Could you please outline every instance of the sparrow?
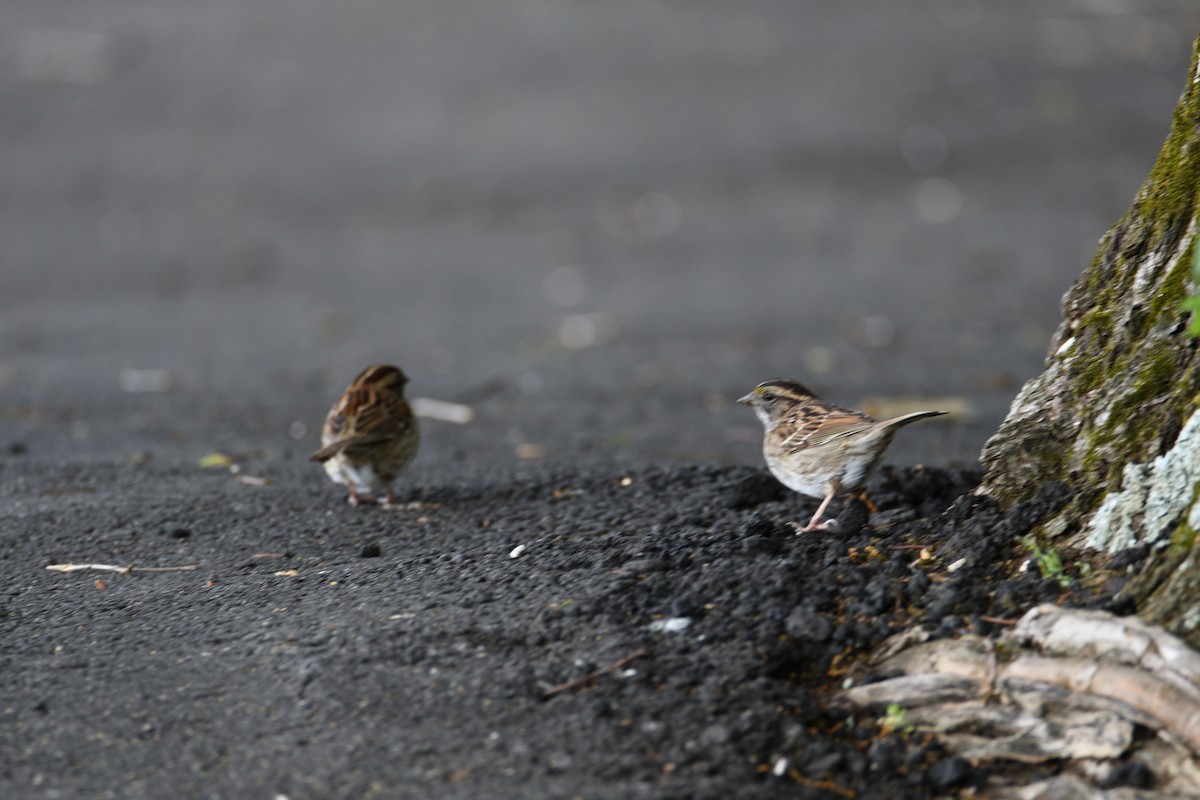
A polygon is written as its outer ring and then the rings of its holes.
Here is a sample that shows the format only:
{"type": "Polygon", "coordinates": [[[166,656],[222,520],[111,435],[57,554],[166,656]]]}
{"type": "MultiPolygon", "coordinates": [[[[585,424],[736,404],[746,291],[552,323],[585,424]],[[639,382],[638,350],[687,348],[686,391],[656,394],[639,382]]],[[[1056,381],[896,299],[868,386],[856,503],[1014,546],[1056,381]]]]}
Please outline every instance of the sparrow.
{"type": "Polygon", "coordinates": [[[828,529],[836,520],[820,521],[832,499],[839,494],[859,491],[864,486],[900,427],[922,419],[949,413],[941,411],[920,411],[881,421],[860,412],[843,408],[820,400],[804,386],[791,380],[775,379],[761,384],[736,402],[752,407],[764,426],[763,455],[769,470],[781,483],[800,494],[822,499],[818,509],[806,526],[797,529],[799,533],[828,529]]]}
{"type": "Polygon", "coordinates": [[[420,439],[417,421],[402,392],[409,379],[398,367],[376,363],[359,374],[329,411],[322,430],[322,448],[310,456],[311,461],[323,463],[331,480],[349,487],[349,502],[356,505],[365,502],[378,502],[377,495],[385,493],[384,504],[389,505],[394,501],[391,482],[416,456],[420,439]]]}

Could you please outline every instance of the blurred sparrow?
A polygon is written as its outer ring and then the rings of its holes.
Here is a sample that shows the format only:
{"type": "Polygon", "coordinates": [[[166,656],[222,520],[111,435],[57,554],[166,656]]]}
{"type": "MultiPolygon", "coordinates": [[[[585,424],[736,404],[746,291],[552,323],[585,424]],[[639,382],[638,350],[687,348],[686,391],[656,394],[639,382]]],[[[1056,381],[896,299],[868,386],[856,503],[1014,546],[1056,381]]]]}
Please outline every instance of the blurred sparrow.
{"type": "Polygon", "coordinates": [[[415,457],[419,443],[419,431],[416,418],[402,393],[409,378],[395,366],[377,364],[363,370],[329,411],[321,435],[323,447],[310,457],[311,461],[322,462],[330,478],[336,483],[348,485],[350,503],[376,502],[379,492],[385,492],[386,504],[393,503],[392,481],[415,457]]]}
{"type": "Polygon", "coordinates": [[[836,520],[819,521],[831,501],[839,493],[854,492],[863,487],[899,428],[917,420],[947,413],[940,411],[916,412],[879,422],[864,414],[820,401],[805,387],[793,381],[776,379],[761,384],[737,402],[752,407],[764,426],[763,454],[768,468],[778,480],[793,491],[822,500],[811,520],[799,533],[829,528],[836,520]]]}

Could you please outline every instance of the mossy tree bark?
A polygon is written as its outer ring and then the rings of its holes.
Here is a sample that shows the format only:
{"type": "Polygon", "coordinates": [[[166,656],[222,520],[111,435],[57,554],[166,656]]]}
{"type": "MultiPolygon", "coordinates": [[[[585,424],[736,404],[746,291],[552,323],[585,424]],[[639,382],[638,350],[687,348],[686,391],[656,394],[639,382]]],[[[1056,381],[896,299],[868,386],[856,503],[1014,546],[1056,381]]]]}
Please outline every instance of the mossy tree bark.
{"type": "Polygon", "coordinates": [[[998,432],[986,443],[982,455],[986,478],[978,491],[1008,506],[1029,498],[1046,481],[1065,481],[1078,490],[1073,500],[1052,519],[1044,521],[1038,533],[1056,547],[1083,547],[1112,552],[1144,543],[1153,545],[1145,567],[1129,588],[1143,618],[1160,623],[1200,646],[1200,439],[1200,341],[1187,334],[1189,314],[1180,307],[1185,298],[1200,291],[1192,277],[1200,193],[1200,42],[1197,38],[1185,89],[1174,113],[1171,130],[1154,167],[1125,216],[1103,237],[1095,260],[1063,298],[1064,319],[1053,337],[1044,372],[1022,388],[998,432]]]}

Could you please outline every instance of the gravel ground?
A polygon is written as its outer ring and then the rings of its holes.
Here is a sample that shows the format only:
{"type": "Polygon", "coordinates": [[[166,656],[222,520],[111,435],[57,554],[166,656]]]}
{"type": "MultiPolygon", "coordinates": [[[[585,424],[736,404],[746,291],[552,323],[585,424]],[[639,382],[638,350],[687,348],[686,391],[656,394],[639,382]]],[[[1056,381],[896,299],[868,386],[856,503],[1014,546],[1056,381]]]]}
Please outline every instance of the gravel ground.
{"type": "MultiPolygon", "coordinates": [[[[948,636],[1059,593],[1032,577],[1009,583],[1000,556],[1061,489],[1010,515],[954,503],[1021,381],[1039,369],[1061,294],[1090,260],[1097,238],[1128,206],[1166,131],[1200,13],[1187,2],[864,2],[851,11],[816,3],[543,2],[176,2],[11,0],[0,11],[0,574],[7,589],[0,611],[0,795],[15,797],[830,797],[825,780],[866,797],[943,796],[996,777],[827,709],[833,674],[890,631],[917,622],[948,636]],[[795,377],[842,405],[879,408],[903,399],[958,412],[901,432],[872,488],[872,528],[852,506],[838,535],[796,537],[782,525],[814,507],[778,487],[760,467],[758,422],[732,399],[770,376],[795,377]],[[415,395],[469,403],[477,419],[464,427],[427,420],[421,456],[398,484],[403,509],[351,508],[307,457],[326,408],[355,373],[374,360],[402,365],[415,395]],[[61,562],[197,566],[195,572],[51,574],[44,566],[61,562]],[[978,571],[946,583],[938,571],[965,553],[978,571]],[[548,689],[620,662],[621,669],[544,698],[548,689]],[[198,466],[212,452],[228,453],[241,472],[198,466]],[[910,547],[932,546],[939,560],[914,567],[910,547]],[[674,618],[692,621],[678,633],[651,629],[674,618]]],[[[1107,589],[1073,601],[1103,605],[1107,589]]]]}
{"type": "Polygon", "coordinates": [[[866,797],[931,797],[1005,777],[1008,765],[974,768],[919,737],[883,736],[877,724],[827,706],[854,656],[915,622],[942,636],[991,630],[980,617],[1013,617],[1036,602],[1061,598],[1065,591],[1030,570],[1017,582],[1004,578],[1010,541],[1065,495],[1053,489],[1009,516],[963,503],[941,516],[976,475],[935,469],[884,470],[871,484],[878,526],[863,529],[864,507],[836,509],[846,529],[837,534],[796,536],[784,522],[812,512],[757,468],[684,465],[601,471],[529,468],[468,482],[429,482],[394,509],[343,506],[293,464],[247,463],[245,472],[272,481],[246,486],[228,473],[124,466],[4,470],[8,565],[29,565],[7,590],[3,780],[16,796],[103,797],[825,797],[832,786],[866,797]],[[84,535],[93,561],[135,565],[134,574],[37,572],[33,565],[74,561],[84,535]],[[195,571],[137,573],[137,566],[192,566],[195,571]],[[951,575],[944,567],[962,557],[970,563],[951,575]],[[922,546],[938,556],[915,565],[922,546]]]}

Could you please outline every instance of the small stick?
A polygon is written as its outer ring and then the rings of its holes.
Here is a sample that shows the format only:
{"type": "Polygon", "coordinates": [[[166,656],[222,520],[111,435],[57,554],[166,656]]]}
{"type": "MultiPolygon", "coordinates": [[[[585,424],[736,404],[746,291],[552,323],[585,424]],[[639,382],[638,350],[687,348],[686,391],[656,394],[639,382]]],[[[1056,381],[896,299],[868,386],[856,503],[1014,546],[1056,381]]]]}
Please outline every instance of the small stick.
{"type": "Polygon", "coordinates": [[[66,564],[53,564],[45,566],[47,570],[65,573],[88,570],[114,572],[120,574],[131,574],[135,572],[184,572],[197,570],[199,565],[189,565],[165,567],[136,567],[132,565],[125,566],[104,564],[79,564],[70,563],[66,564]]]}
{"type": "Polygon", "coordinates": [[[455,424],[464,425],[474,421],[476,413],[474,408],[465,404],[423,397],[414,397],[411,402],[412,409],[417,416],[455,424]]]}
{"type": "Polygon", "coordinates": [[[791,766],[787,771],[788,776],[796,782],[804,786],[833,792],[845,798],[854,798],[857,793],[853,790],[842,786],[830,780],[818,780],[805,777],[797,770],[791,766]]]}
{"type": "Polygon", "coordinates": [[[1019,621],[1017,620],[1001,618],[992,616],[980,615],[978,618],[979,620],[993,624],[1009,626],[1016,626],[1019,621]]]}
{"type": "Polygon", "coordinates": [[[135,567],[130,565],[128,569],[130,573],[135,572],[153,572],[157,573],[168,572],[186,572],[198,570],[199,565],[193,564],[191,565],[186,565],[162,567],[135,567]]]}
{"type": "Polygon", "coordinates": [[[647,656],[648,652],[644,648],[632,654],[617,661],[612,664],[581,677],[548,689],[542,694],[543,699],[548,699],[558,694],[577,688],[605,675],[621,670],[639,658],[647,656]]]}

